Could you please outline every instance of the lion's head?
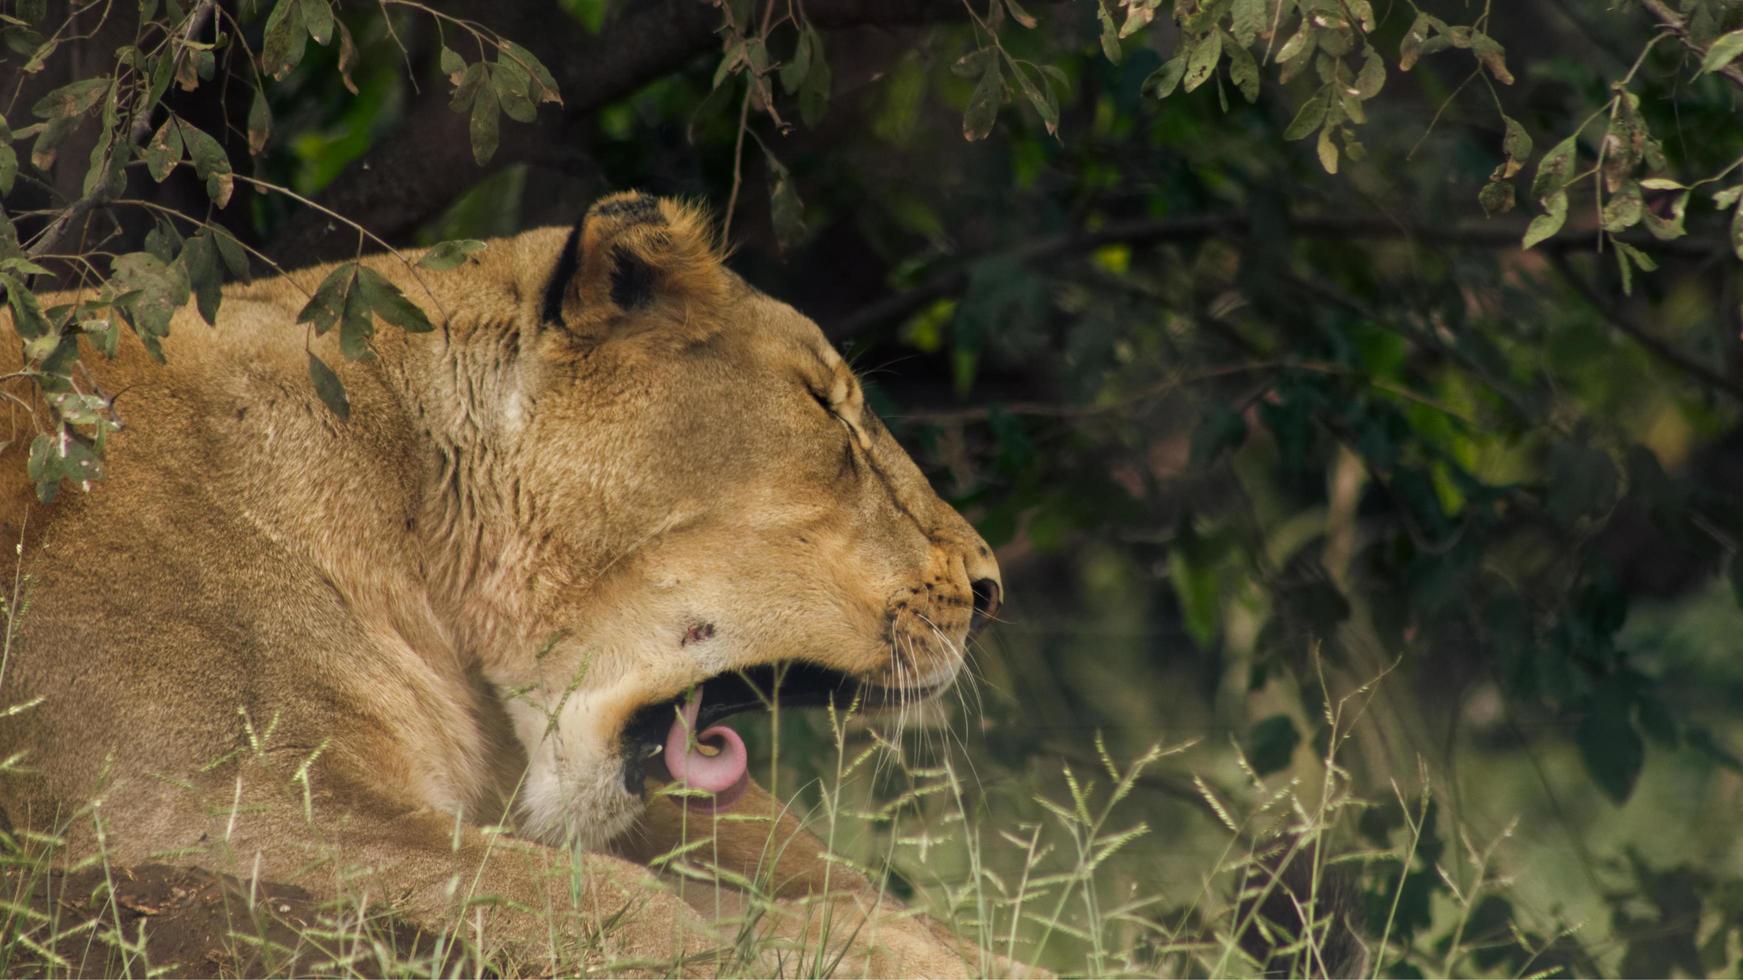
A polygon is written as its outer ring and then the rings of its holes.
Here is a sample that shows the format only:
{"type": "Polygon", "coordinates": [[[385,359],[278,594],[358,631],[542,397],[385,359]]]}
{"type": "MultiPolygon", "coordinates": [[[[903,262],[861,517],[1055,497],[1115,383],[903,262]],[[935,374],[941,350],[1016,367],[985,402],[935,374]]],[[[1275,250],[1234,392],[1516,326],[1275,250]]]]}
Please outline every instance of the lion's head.
{"type": "Polygon", "coordinates": [[[624,832],[640,813],[644,764],[689,773],[692,784],[728,793],[743,769],[731,729],[702,732],[721,754],[686,751],[685,726],[705,728],[735,710],[751,707],[781,677],[783,704],[872,691],[872,696],[918,699],[949,684],[962,666],[968,633],[1000,602],[1000,572],[985,541],[932,488],[867,405],[855,375],[811,320],[748,286],[723,266],[705,218],[680,203],[631,193],[601,200],[554,256],[536,330],[517,330],[519,350],[502,354],[513,366],[475,459],[441,459],[457,487],[475,482],[496,499],[469,501],[466,490],[444,495],[429,519],[437,531],[469,527],[468,506],[501,516],[479,534],[478,568],[451,573],[459,618],[484,656],[484,675],[503,695],[530,766],[519,794],[525,828],[543,839],[598,844],[624,832]]]}

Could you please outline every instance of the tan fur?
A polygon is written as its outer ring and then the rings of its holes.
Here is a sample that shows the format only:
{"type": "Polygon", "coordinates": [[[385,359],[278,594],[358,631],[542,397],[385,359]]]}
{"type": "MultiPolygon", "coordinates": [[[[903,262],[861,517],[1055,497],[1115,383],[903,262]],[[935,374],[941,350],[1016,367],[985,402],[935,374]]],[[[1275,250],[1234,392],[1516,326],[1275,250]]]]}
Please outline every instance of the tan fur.
{"type": "MultiPolygon", "coordinates": [[[[583,226],[577,273],[561,289],[560,318],[540,316],[568,231],[548,228],[497,241],[454,271],[413,270],[393,256],[366,260],[427,312],[437,331],[412,335],[380,324],[373,360],[343,363],[332,335],[312,340],[295,316],[329,269],[314,268],[227,289],[215,330],[186,309],[176,318],[161,367],[129,339],[113,362],[87,357],[125,427],[111,439],[107,480],[28,512],[25,599],[0,690],[9,704],[42,697],[41,705],[0,721],[0,755],[23,750],[34,775],[0,780],[11,824],[64,829],[87,850],[99,819],[116,863],[179,850],[187,860],[385,898],[412,917],[449,915],[466,896],[497,895],[486,937],[535,963],[561,960],[540,910],[564,907],[578,924],[624,913],[592,957],[651,959],[710,948],[719,937],[642,866],[596,851],[621,838],[644,859],[673,841],[675,819],[624,790],[617,735],[630,713],[730,668],[804,659],[892,687],[940,685],[959,669],[975,580],[998,581],[991,554],[867,410],[851,372],[810,321],[727,272],[701,215],[673,202],[623,194],[598,203],[583,226]],[[340,370],[353,410],[344,423],[320,404],[307,376],[305,344],[340,370]],[[571,861],[583,861],[580,910],[569,898],[571,861]],[[518,837],[481,832],[506,820],[518,837]]],[[[970,969],[922,926],[889,917],[855,962],[878,972],[945,973],[970,969]]],[[[790,816],[779,882],[789,897],[819,891],[827,866],[790,816]]],[[[23,420],[0,468],[14,541],[26,504],[23,420]]],[[[768,827],[750,824],[725,850],[754,866],[768,827]]],[[[584,947],[584,925],[557,944],[584,947]]]]}

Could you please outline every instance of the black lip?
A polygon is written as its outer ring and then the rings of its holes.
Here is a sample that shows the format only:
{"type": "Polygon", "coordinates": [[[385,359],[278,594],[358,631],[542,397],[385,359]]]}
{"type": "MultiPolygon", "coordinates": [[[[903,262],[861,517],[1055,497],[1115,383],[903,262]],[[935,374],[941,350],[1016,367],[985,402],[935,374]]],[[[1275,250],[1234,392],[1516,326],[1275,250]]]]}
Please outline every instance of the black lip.
{"type": "MultiPolygon", "coordinates": [[[[825,706],[832,703],[843,709],[856,702],[863,709],[923,699],[932,690],[888,688],[864,681],[841,671],[806,663],[792,662],[775,665],[763,665],[717,675],[703,682],[698,728],[705,728],[725,718],[748,710],[767,709],[776,702],[782,708],[825,706]]],[[[662,749],[677,712],[681,709],[687,693],[642,707],[633,714],[620,735],[625,789],[633,795],[642,794],[648,763],[662,749]]]]}

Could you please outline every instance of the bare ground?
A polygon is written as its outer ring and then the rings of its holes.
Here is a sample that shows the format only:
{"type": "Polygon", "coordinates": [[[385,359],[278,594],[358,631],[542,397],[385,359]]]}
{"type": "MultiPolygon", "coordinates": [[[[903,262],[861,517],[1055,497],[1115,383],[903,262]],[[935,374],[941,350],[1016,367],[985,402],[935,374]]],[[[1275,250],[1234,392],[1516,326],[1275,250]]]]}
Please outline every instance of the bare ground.
{"type": "Polygon", "coordinates": [[[251,892],[248,882],[198,869],[150,864],[129,869],[19,872],[0,873],[0,907],[8,956],[0,965],[0,976],[143,976],[188,977],[290,975],[402,975],[408,972],[477,973],[461,949],[442,949],[442,941],[379,914],[365,918],[321,906],[299,887],[261,882],[251,892]]]}

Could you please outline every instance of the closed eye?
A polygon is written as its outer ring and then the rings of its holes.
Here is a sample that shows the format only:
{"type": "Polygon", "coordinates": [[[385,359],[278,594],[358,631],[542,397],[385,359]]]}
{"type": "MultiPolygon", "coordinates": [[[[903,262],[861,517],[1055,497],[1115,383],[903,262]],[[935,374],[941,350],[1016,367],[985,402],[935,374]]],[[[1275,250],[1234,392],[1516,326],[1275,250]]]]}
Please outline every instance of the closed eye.
{"type": "Polygon", "coordinates": [[[807,389],[814,400],[830,417],[840,423],[846,434],[845,444],[843,448],[844,457],[841,467],[842,474],[857,474],[859,463],[856,451],[857,434],[852,425],[838,410],[830,398],[825,394],[814,389],[807,389]]]}

